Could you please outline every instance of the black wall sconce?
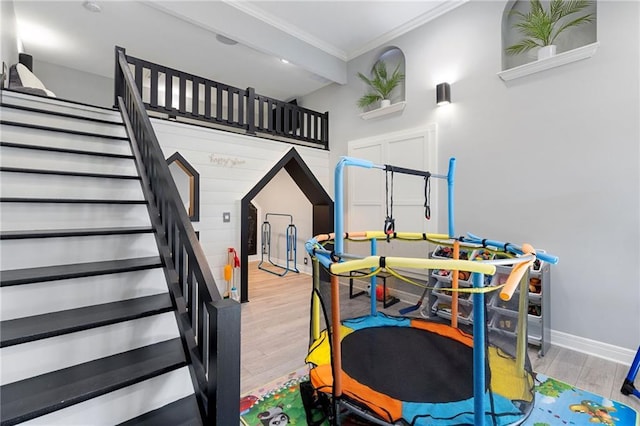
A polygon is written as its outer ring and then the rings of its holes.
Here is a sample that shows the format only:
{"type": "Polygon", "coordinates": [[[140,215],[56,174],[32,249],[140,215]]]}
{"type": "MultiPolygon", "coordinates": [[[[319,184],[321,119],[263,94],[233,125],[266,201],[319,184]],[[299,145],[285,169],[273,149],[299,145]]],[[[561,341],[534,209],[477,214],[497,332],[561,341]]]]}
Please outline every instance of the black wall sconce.
{"type": "Polygon", "coordinates": [[[436,85],[436,97],[437,105],[443,105],[451,103],[451,97],[450,84],[445,82],[436,85]]]}

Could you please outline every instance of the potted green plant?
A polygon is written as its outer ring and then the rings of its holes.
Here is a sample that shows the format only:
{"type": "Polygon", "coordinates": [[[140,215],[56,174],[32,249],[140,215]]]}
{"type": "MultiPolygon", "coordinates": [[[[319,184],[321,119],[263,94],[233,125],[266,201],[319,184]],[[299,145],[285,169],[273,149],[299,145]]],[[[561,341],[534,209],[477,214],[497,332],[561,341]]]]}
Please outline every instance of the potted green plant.
{"type": "Polygon", "coordinates": [[[520,20],[513,25],[525,36],[521,41],[506,48],[506,54],[513,55],[523,53],[538,47],[538,60],[555,55],[556,47],[554,43],[558,36],[567,29],[587,23],[593,22],[595,16],[591,13],[576,17],[570,16],[580,12],[593,3],[588,0],[552,0],[547,11],[539,0],[530,0],[530,11],[526,14],[519,11],[512,11],[520,20]]]}
{"type": "Polygon", "coordinates": [[[359,72],[358,77],[369,86],[372,91],[362,96],[358,101],[358,107],[364,108],[380,101],[382,107],[390,105],[390,96],[393,91],[405,77],[400,71],[400,63],[391,74],[388,73],[385,61],[378,61],[374,66],[372,72],[372,79],[359,72]]]}

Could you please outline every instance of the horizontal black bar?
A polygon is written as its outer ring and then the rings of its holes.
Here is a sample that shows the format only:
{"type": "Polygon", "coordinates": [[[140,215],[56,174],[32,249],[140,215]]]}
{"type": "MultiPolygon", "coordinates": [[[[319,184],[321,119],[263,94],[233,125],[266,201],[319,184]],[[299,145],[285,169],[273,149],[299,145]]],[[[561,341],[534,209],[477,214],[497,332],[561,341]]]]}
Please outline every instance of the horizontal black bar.
{"type": "Polygon", "coordinates": [[[60,128],[48,126],[43,126],[27,123],[7,121],[5,120],[0,120],[0,124],[5,125],[42,130],[76,135],[94,137],[115,140],[128,140],[128,137],[124,136],[119,136],[107,135],[99,133],[91,132],[80,131],[69,129],[60,128]]]}
{"type": "Polygon", "coordinates": [[[35,198],[13,197],[4,197],[0,198],[0,202],[23,203],[49,203],[56,204],[60,203],[75,204],[147,204],[147,200],[133,200],[111,199],[77,199],[55,198],[35,198]]]}
{"type": "Polygon", "coordinates": [[[405,168],[394,166],[389,165],[385,165],[385,171],[391,171],[395,173],[398,173],[412,175],[427,177],[431,177],[431,172],[405,168]]]}
{"type": "Polygon", "coordinates": [[[61,117],[93,122],[95,123],[106,124],[121,126],[123,121],[118,121],[106,120],[92,117],[88,117],[84,116],[61,112],[53,110],[46,110],[38,108],[31,107],[19,105],[8,104],[4,103],[0,103],[1,108],[6,108],[17,109],[30,112],[45,114],[51,116],[57,116],[61,117]]]}
{"type": "Polygon", "coordinates": [[[151,226],[142,226],[140,227],[123,227],[101,228],[58,229],[44,230],[12,231],[6,231],[0,232],[0,240],[30,239],[37,238],[54,238],[80,236],[118,235],[133,234],[148,233],[155,232],[151,226]]]}

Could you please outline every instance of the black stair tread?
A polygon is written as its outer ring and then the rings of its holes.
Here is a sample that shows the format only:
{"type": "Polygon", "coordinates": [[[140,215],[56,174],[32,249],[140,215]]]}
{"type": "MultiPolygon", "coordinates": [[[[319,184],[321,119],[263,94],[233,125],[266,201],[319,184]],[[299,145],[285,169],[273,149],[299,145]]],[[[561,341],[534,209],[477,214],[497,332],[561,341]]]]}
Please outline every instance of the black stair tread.
{"type": "Polygon", "coordinates": [[[124,126],[120,116],[117,119],[118,121],[102,119],[93,117],[89,117],[50,109],[36,108],[31,106],[19,105],[8,103],[0,103],[0,107],[13,109],[17,109],[30,112],[52,116],[64,117],[65,118],[80,120],[109,125],[124,126]]]}
{"type": "Polygon", "coordinates": [[[15,319],[0,322],[0,347],[4,347],[56,336],[135,319],[170,311],[172,307],[172,303],[168,293],[159,294],[120,301],[50,313],[15,319]]]}
{"type": "Polygon", "coordinates": [[[116,174],[108,173],[100,173],[86,172],[72,171],[48,169],[34,169],[28,168],[6,167],[0,167],[1,172],[23,173],[38,174],[43,174],[67,176],[99,178],[122,179],[131,179],[138,180],[141,178],[137,175],[116,174]]]}
{"type": "Polygon", "coordinates": [[[9,142],[0,142],[0,146],[4,147],[42,151],[84,155],[114,158],[125,159],[134,159],[134,156],[130,154],[124,154],[85,150],[57,147],[52,147],[48,146],[19,143],[9,142]]]}
{"type": "Polygon", "coordinates": [[[0,233],[0,240],[38,238],[49,238],[62,237],[85,236],[108,235],[133,234],[146,233],[153,232],[153,227],[149,226],[141,226],[137,227],[121,227],[99,228],[71,229],[30,230],[5,231],[0,233]]]}
{"type": "Polygon", "coordinates": [[[59,198],[47,198],[25,197],[0,197],[0,202],[23,203],[54,203],[52,204],[61,203],[86,204],[147,204],[146,200],[101,199],[81,199],[59,198]]]}
{"type": "Polygon", "coordinates": [[[162,407],[122,423],[117,426],[191,426],[202,425],[199,409],[195,395],[191,395],[175,401],[162,407]]]}
{"type": "Polygon", "coordinates": [[[148,269],[154,268],[162,266],[162,262],[159,256],[145,257],[95,262],[51,266],[10,270],[5,270],[0,273],[0,286],[4,287],[9,286],[39,282],[50,281],[83,277],[148,269]]]}
{"type": "Polygon", "coordinates": [[[2,386],[0,390],[2,425],[13,425],[107,393],[165,373],[186,365],[182,344],[178,338],[162,342],[74,366],[2,386]]]}
{"type": "Polygon", "coordinates": [[[40,130],[48,131],[71,134],[83,136],[96,137],[107,139],[124,140],[128,140],[128,137],[124,136],[120,136],[106,135],[101,133],[95,132],[80,131],[71,129],[60,128],[56,127],[38,125],[27,123],[10,121],[6,120],[0,120],[0,124],[3,125],[22,127],[40,130]]]}

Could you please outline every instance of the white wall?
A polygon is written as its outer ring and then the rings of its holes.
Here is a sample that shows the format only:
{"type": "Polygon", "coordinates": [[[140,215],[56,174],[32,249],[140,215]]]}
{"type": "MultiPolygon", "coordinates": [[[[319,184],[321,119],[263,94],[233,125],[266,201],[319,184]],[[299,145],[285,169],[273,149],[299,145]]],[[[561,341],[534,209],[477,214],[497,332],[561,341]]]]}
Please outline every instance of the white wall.
{"type": "Polygon", "coordinates": [[[114,80],[112,79],[41,61],[34,57],[34,61],[33,72],[43,83],[47,88],[55,93],[57,97],[93,105],[111,108],[114,104],[113,98],[114,94],[114,80]]]}
{"type": "MultiPolygon", "coordinates": [[[[227,249],[232,246],[240,253],[240,201],[257,183],[292,147],[288,144],[164,120],[152,119],[154,128],[166,159],[177,151],[200,173],[200,222],[193,222],[194,229],[200,232],[200,241],[219,289],[223,293],[225,286],[223,269],[227,261],[227,249]],[[231,221],[224,224],[222,218],[223,212],[231,212],[231,221]]],[[[305,196],[301,198],[293,192],[293,180],[273,179],[272,193],[259,194],[262,212],[257,223],[262,224],[264,212],[269,211],[285,213],[292,210],[298,227],[298,259],[302,264],[303,242],[311,237],[311,212],[305,218],[303,201],[311,209],[305,196]],[[270,205],[280,197],[280,207],[270,205]],[[283,189],[273,189],[279,182],[283,185],[283,189]],[[297,205],[299,199],[301,207],[297,205]]],[[[297,146],[295,148],[321,184],[327,189],[330,172],[327,151],[297,146]]]]}
{"type": "MultiPolygon", "coordinates": [[[[305,107],[330,113],[331,164],[346,153],[348,140],[437,123],[439,163],[444,168],[450,155],[457,157],[456,196],[457,234],[472,232],[486,237],[513,242],[527,242],[560,256],[560,263],[552,268],[551,325],[556,334],[609,344],[635,351],[640,340],[640,269],[640,182],[639,77],[640,3],[634,2],[598,1],[598,39],[601,44],[595,57],[505,83],[495,74],[501,70],[501,19],[506,2],[471,2],[389,43],[402,49],[406,59],[406,108],[402,114],[369,121],[360,120],[356,102],[365,89],[355,73],[370,68],[378,51],[365,54],[349,62],[349,83],[344,86],[333,85],[302,99],[305,107]],[[438,108],[435,104],[435,85],[442,81],[451,81],[452,105],[438,108]]],[[[446,191],[441,191],[440,206],[444,207],[446,191]]],[[[446,216],[441,209],[441,230],[446,216]]]]}
{"type": "Polygon", "coordinates": [[[18,62],[18,54],[16,34],[16,22],[13,1],[8,0],[0,1],[0,24],[1,41],[0,46],[1,60],[6,64],[7,70],[12,65],[18,62]]]}
{"type": "MultiPolygon", "coordinates": [[[[311,273],[310,264],[304,265],[304,258],[307,257],[304,247],[305,242],[312,237],[313,213],[312,205],[285,169],[282,169],[262,190],[254,199],[256,205],[260,207],[258,219],[258,258],[260,258],[260,251],[262,247],[262,236],[261,229],[267,213],[274,213],[292,215],[297,234],[296,243],[296,266],[298,270],[311,273]]],[[[271,228],[271,260],[280,265],[286,266],[286,238],[287,228],[291,220],[287,216],[269,216],[269,221],[271,228]]],[[[290,261],[288,266],[294,269],[294,263],[290,261]]],[[[268,261],[267,254],[263,260],[268,261]]],[[[274,271],[278,270],[269,268],[274,271]]]]}

